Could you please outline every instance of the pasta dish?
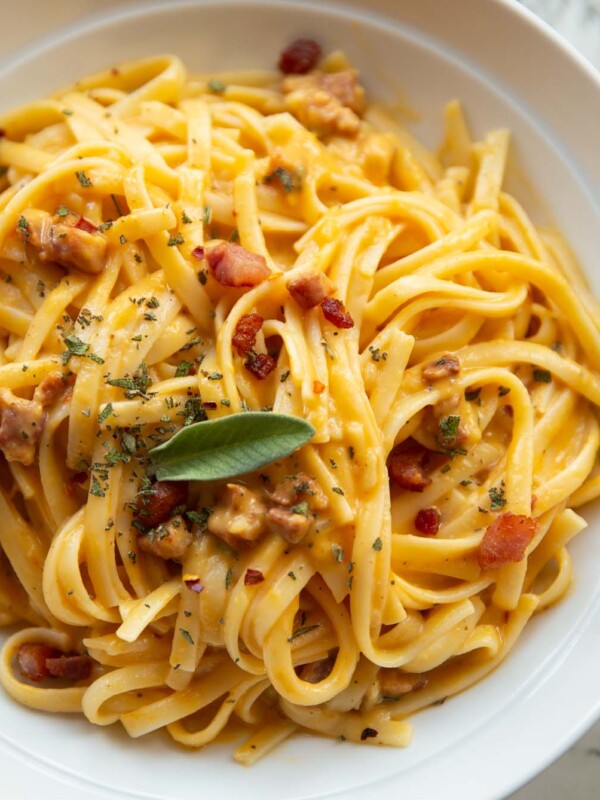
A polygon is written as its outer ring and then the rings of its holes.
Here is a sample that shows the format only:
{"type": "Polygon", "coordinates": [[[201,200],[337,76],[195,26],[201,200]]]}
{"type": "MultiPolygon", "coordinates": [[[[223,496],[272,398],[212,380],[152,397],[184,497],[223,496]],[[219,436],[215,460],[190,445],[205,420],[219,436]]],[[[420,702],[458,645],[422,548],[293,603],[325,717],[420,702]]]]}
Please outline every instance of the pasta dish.
{"type": "Polygon", "coordinates": [[[8,630],[0,658],[0,682],[15,701],[42,711],[80,713],[97,726],[119,722],[133,738],[164,728],[177,743],[199,749],[226,731],[240,737],[234,759],[250,765],[298,730],[373,745],[406,746],[411,736],[410,716],[478,682],[507,656],[533,615],[561,600],[572,582],[568,542],[586,526],[576,509],[599,496],[600,315],[574,260],[558,234],[534,224],[504,185],[510,136],[503,128],[474,139],[457,100],[445,107],[443,143],[434,155],[385,108],[367,102],[357,73],[339,52],[323,58],[315,41],[297,40],[280,53],[279,69],[191,75],[175,55],[122,64],[0,118],[0,622],[8,630]]]}

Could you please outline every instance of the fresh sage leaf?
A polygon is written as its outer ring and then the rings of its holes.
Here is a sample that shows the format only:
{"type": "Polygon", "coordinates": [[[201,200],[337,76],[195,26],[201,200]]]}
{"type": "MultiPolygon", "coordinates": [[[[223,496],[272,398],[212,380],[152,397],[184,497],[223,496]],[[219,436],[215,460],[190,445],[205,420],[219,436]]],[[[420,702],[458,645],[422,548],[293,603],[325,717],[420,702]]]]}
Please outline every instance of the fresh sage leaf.
{"type": "Polygon", "coordinates": [[[171,439],[151,450],[149,454],[155,467],[158,480],[193,480],[204,481],[229,478],[253,471],[290,454],[309,441],[315,434],[314,428],[304,420],[290,415],[256,412],[247,412],[195,423],[181,429],[171,439]]]}

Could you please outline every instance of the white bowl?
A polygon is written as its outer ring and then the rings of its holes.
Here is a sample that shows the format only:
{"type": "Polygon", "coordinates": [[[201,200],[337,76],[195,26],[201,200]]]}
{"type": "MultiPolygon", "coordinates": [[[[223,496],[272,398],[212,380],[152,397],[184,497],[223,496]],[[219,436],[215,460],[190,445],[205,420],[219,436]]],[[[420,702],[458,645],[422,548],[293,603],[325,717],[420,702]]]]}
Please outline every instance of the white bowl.
{"type": "MultiPolygon", "coordinates": [[[[440,138],[442,105],[450,98],[461,97],[476,134],[498,125],[512,128],[511,187],[535,214],[553,222],[571,242],[596,292],[600,295],[600,272],[595,268],[600,250],[600,162],[597,145],[600,122],[600,81],[598,75],[563,42],[519,6],[506,0],[321,0],[317,2],[141,2],[127,7],[117,0],[94,3],[97,14],[20,51],[0,66],[0,106],[5,109],[43,95],[88,73],[122,60],[155,53],[175,52],[194,69],[272,66],[282,44],[301,34],[317,38],[326,50],[342,48],[360,69],[371,95],[393,99],[397,92],[422,118],[415,132],[433,145],[440,138]]],[[[232,762],[227,745],[195,753],[179,749],[159,733],[134,742],[118,728],[97,728],[76,717],[46,715],[19,707],[0,692],[0,795],[8,800],[44,796],[45,800],[154,798],[168,800],[193,797],[295,800],[333,796],[340,798],[385,798],[487,800],[504,797],[546,766],[590,726],[600,712],[600,684],[597,677],[600,642],[600,551],[592,539],[600,533],[600,515],[587,511],[592,525],[572,546],[576,585],[562,604],[532,621],[509,660],[476,687],[414,718],[414,743],[406,750],[365,747],[308,737],[295,738],[248,771],[232,762]]],[[[66,0],[60,17],[59,5],[29,0],[10,11],[15,20],[32,19],[40,31],[52,20],[56,26],[76,4],[66,0]]],[[[9,24],[2,34],[6,50],[11,45],[9,24]]]]}

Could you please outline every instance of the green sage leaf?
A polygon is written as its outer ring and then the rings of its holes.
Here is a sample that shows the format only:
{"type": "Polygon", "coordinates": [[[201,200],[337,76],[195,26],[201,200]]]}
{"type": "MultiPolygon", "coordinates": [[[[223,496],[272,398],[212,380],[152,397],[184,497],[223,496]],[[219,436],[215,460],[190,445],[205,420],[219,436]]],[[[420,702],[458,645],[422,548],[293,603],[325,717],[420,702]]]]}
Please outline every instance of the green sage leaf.
{"type": "Polygon", "coordinates": [[[315,429],[307,422],[297,417],[281,414],[254,412],[247,412],[191,424],[177,432],[171,439],[150,451],[149,455],[156,469],[158,480],[195,480],[204,481],[229,478],[253,471],[290,454],[314,437],[315,429]]]}

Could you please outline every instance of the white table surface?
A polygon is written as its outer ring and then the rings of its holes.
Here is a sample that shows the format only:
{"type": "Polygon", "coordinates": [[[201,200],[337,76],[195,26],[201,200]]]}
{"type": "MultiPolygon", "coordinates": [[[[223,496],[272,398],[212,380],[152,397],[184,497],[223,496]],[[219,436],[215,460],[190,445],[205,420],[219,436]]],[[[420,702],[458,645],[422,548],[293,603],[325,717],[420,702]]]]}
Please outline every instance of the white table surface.
{"type": "MultiPolygon", "coordinates": [[[[122,0],[46,0],[45,4],[30,0],[19,0],[15,2],[0,0],[0,61],[48,31],[123,4],[122,0]],[[27,12],[34,7],[35,13],[27,12]]],[[[526,786],[511,796],[510,800],[600,800],[600,721],[572,749],[526,786]]],[[[519,0],[526,6],[546,20],[578,49],[600,71],[600,0],[519,0]]],[[[439,0],[443,2],[457,2],[457,0],[439,0]]]]}

